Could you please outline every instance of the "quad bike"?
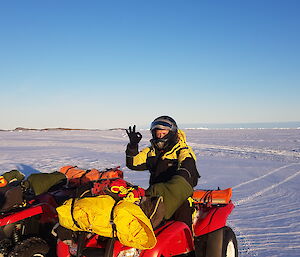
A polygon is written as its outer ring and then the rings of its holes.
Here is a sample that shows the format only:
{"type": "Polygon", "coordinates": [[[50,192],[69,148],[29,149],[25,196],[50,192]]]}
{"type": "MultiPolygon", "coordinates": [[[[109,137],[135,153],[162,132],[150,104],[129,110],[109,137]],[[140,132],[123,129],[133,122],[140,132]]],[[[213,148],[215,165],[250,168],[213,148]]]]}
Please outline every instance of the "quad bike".
{"type": "Polygon", "coordinates": [[[41,257],[46,255],[50,249],[48,244],[53,243],[53,237],[50,236],[51,229],[54,223],[57,222],[57,214],[55,208],[58,205],[53,196],[49,194],[44,194],[30,200],[24,205],[21,204],[25,202],[22,196],[20,187],[16,186],[11,188],[8,192],[20,194],[20,201],[14,207],[4,211],[2,210],[0,214],[0,256],[19,256],[26,257],[37,256],[41,257]]]}
{"type": "Polygon", "coordinates": [[[163,223],[154,230],[157,242],[153,249],[141,250],[123,245],[119,242],[117,238],[106,238],[90,232],[73,232],[72,240],[58,240],[57,249],[57,257],[83,256],[88,257],[147,257],[185,256],[194,257],[238,257],[238,251],[236,237],[232,229],[226,225],[227,218],[234,208],[231,198],[232,190],[231,188],[224,190],[196,190],[193,195],[195,211],[193,219],[193,232],[184,222],[174,221],[167,221],[163,223]]]}
{"type": "MultiPolygon", "coordinates": [[[[0,189],[1,198],[0,221],[0,257],[11,257],[15,256],[24,257],[31,257],[56,256],[55,250],[56,246],[56,239],[51,233],[53,227],[58,221],[56,209],[61,204],[67,199],[74,197],[78,183],[87,184],[90,179],[85,179],[85,174],[91,174],[91,172],[78,169],[72,166],[65,166],[69,169],[74,168],[77,172],[72,174],[83,173],[74,178],[70,179],[67,177],[69,184],[71,181],[72,186],[66,186],[65,181],[61,184],[57,184],[50,188],[45,192],[37,195],[30,189],[23,184],[24,181],[13,182],[6,185],[0,189]]],[[[116,173],[119,177],[123,175],[118,167],[103,171],[93,170],[93,176],[97,173],[103,176],[114,176],[116,173]]]]}
{"type": "Polygon", "coordinates": [[[14,256],[27,257],[32,257],[55,256],[55,251],[56,239],[52,236],[51,231],[53,227],[58,221],[56,208],[66,200],[74,195],[74,189],[70,188],[64,188],[43,193],[37,196],[24,192],[23,188],[19,185],[14,185],[6,192],[6,196],[14,195],[14,201],[10,203],[10,208],[5,208],[0,211],[0,257],[10,257],[14,256]]]}

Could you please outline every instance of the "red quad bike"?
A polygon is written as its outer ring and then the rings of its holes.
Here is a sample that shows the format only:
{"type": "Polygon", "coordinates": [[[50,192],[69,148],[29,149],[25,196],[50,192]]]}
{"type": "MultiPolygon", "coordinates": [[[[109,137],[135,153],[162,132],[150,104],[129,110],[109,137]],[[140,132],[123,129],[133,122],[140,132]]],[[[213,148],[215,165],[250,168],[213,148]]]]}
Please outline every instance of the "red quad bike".
{"type": "Polygon", "coordinates": [[[51,233],[53,226],[58,222],[58,218],[56,208],[68,198],[73,197],[74,191],[73,189],[64,188],[60,190],[51,191],[35,196],[27,192],[18,184],[14,185],[10,185],[9,189],[4,193],[4,198],[8,199],[0,211],[0,257],[10,257],[14,256],[25,257],[31,257],[56,256],[55,251],[56,239],[51,233]]]}
{"type": "Polygon", "coordinates": [[[29,257],[36,256],[43,257],[49,252],[49,243],[51,228],[56,221],[57,223],[57,215],[56,210],[57,204],[53,197],[49,194],[43,194],[27,202],[26,205],[22,206],[22,202],[24,202],[23,193],[21,187],[17,186],[7,191],[5,195],[10,194],[18,195],[18,199],[12,204],[14,205],[7,209],[5,208],[0,211],[0,256],[8,257],[15,256],[29,257]]]}
{"type": "MultiPolygon", "coordinates": [[[[75,182],[70,187],[64,183],[55,185],[46,192],[37,196],[30,190],[24,187],[21,182],[12,182],[4,188],[0,188],[0,257],[33,257],[56,256],[56,248],[57,240],[51,233],[54,225],[58,223],[58,217],[56,208],[69,198],[75,197],[77,188],[78,181],[81,181],[84,176],[90,172],[79,170],[83,174],[72,180],[68,178],[69,182],[75,182]]],[[[117,167],[103,171],[95,170],[102,176],[123,176],[122,172],[117,167]]],[[[89,180],[86,179],[82,185],[88,186],[89,180]]]]}
{"type": "Polygon", "coordinates": [[[158,227],[155,231],[157,242],[154,248],[146,250],[141,250],[124,246],[116,239],[108,238],[104,238],[98,235],[86,232],[80,232],[76,242],[69,242],[58,240],[57,249],[57,257],[64,257],[78,256],[93,257],[161,257],[174,256],[181,257],[185,256],[190,257],[238,257],[238,251],[236,237],[232,229],[226,225],[227,218],[234,208],[231,198],[232,190],[229,188],[225,190],[196,190],[193,195],[195,210],[195,214],[193,218],[193,232],[184,222],[174,221],[168,221],[158,227]]]}

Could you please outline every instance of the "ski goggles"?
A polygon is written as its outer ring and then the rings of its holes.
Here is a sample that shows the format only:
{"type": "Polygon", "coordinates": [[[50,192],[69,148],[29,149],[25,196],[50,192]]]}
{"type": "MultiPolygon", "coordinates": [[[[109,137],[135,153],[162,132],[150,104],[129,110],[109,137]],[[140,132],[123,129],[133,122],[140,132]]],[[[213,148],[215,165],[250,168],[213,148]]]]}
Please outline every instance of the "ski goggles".
{"type": "Polygon", "coordinates": [[[161,129],[172,130],[173,124],[171,124],[166,121],[153,121],[151,124],[151,130],[157,129],[161,129]]]}

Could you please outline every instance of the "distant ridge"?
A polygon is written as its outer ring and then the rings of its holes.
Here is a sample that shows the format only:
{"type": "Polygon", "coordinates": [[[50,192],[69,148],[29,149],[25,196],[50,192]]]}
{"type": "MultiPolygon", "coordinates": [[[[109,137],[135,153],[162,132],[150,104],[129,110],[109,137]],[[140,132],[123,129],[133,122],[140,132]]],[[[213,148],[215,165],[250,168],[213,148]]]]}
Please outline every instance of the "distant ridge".
{"type": "Polygon", "coordinates": [[[64,130],[62,131],[67,130],[67,131],[70,130],[88,130],[86,129],[78,129],[74,128],[76,129],[70,128],[48,128],[38,129],[28,128],[18,127],[13,130],[14,131],[44,131],[59,130],[59,131],[64,130]]]}
{"type": "Polygon", "coordinates": [[[0,131],[72,131],[76,130],[74,131],[89,130],[99,130],[97,129],[85,129],[69,128],[41,128],[43,129],[30,128],[18,127],[16,128],[11,130],[7,129],[7,130],[0,129],[0,131]]]}

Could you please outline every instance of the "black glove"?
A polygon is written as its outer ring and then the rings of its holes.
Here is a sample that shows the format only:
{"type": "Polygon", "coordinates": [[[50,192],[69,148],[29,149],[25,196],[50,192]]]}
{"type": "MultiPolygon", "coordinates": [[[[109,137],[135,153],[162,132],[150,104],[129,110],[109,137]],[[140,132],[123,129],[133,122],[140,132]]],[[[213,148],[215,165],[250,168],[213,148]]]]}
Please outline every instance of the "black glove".
{"type": "Polygon", "coordinates": [[[136,144],[137,146],[140,141],[141,141],[142,137],[141,133],[140,132],[136,132],[136,125],[134,125],[132,129],[131,127],[131,125],[127,131],[126,129],[126,132],[128,136],[130,141],[130,145],[135,146],[136,144]]]}

